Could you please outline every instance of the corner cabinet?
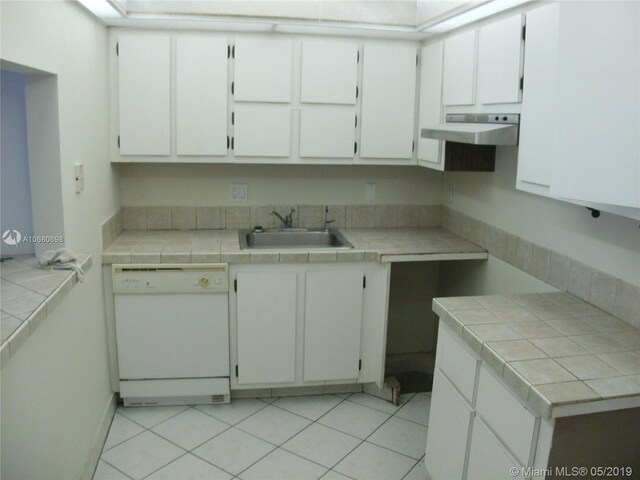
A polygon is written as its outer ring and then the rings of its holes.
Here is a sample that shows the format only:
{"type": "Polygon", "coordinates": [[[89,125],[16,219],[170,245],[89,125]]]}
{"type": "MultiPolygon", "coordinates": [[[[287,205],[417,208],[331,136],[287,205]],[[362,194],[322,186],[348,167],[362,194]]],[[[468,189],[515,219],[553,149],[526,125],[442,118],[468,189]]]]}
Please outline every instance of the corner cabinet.
{"type": "Polygon", "coordinates": [[[422,166],[438,170],[444,170],[444,141],[420,138],[420,129],[440,123],[443,117],[442,98],[443,41],[423,46],[421,53],[420,94],[418,139],[418,164],[422,166]]]}
{"type": "Polygon", "coordinates": [[[373,263],[236,265],[231,267],[230,277],[234,286],[230,293],[230,327],[231,341],[232,389],[285,387],[348,383],[382,383],[384,371],[384,359],[386,327],[386,300],[388,296],[388,265],[373,263]]]}

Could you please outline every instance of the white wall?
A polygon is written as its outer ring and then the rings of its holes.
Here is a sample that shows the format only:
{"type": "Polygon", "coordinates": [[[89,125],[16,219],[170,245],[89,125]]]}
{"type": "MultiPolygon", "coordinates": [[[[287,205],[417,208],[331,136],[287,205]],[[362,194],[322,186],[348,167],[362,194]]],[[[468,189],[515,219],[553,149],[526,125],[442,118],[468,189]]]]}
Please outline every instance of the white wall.
{"type": "Polygon", "coordinates": [[[535,243],[551,249],[636,285],[640,285],[640,232],[637,221],[605,213],[595,220],[586,208],[515,190],[517,159],[517,149],[513,147],[497,147],[496,171],[492,173],[467,173],[447,172],[444,177],[442,204],[535,243]],[[454,185],[454,203],[449,205],[448,185],[454,185]]]}
{"type": "Polygon", "coordinates": [[[96,265],[85,278],[57,308],[51,318],[35,332],[2,372],[2,478],[80,478],[111,392],[109,384],[102,286],[99,264],[101,248],[100,224],[120,207],[115,179],[108,158],[108,104],[107,29],[75,2],[1,2],[1,59],[58,75],[61,169],[66,245],[77,251],[93,254],[96,265]],[[74,192],[74,162],[85,163],[85,191],[79,195],[74,192]]]}
{"type": "MultiPolygon", "coordinates": [[[[441,180],[439,174],[419,167],[274,165],[197,165],[138,164],[134,165],[116,165],[120,176],[121,201],[124,206],[147,206],[162,205],[187,206],[191,205],[204,206],[229,205],[229,183],[247,183],[249,191],[247,205],[288,204],[314,205],[319,204],[438,204],[440,200],[441,180]],[[377,198],[375,202],[366,202],[364,193],[366,183],[377,183],[377,198]]],[[[236,206],[245,206],[236,202],[236,206]]]]}
{"type": "MultiPolygon", "coordinates": [[[[33,222],[31,208],[31,194],[29,176],[29,160],[27,144],[27,126],[26,113],[25,80],[23,75],[16,73],[2,70],[0,74],[1,90],[0,122],[1,128],[0,150],[1,192],[0,232],[4,232],[8,229],[15,229],[23,236],[33,236],[33,222]]],[[[0,242],[0,250],[4,254],[18,254],[34,253],[34,244],[25,242],[15,246],[0,242]]]]}

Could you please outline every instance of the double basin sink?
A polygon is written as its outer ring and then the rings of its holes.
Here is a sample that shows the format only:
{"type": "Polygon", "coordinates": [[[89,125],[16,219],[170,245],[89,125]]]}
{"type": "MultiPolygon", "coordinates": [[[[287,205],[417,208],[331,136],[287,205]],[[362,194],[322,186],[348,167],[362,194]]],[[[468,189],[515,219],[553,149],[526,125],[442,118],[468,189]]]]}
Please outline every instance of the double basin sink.
{"type": "Polygon", "coordinates": [[[314,249],[351,249],[353,247],[345,237],[337,230],[294,228],[284,228],[280,229],[269,229],[239,230],[239,239],[241,249],[278,249],[291,248],[314,249]]]}

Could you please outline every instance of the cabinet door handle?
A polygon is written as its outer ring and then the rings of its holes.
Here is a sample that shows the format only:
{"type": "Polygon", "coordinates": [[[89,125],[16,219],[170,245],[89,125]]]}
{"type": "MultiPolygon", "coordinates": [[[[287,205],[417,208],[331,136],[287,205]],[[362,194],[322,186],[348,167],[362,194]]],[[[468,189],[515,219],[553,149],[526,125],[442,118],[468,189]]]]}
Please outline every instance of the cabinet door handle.
{"type": "Polygon", "coordinates": [[[359,93],[358,86],[356,86],[356,100],[358,97],[359,93]]]}
{"type": "Polygon", "coordinates": [[[234,83],[236,82],[232,82],[231,87],[231,92],[233,96],[234,94],[234,83]]]}
{"type": "Polygon", "coordinates": [[[231,140],[231,149],[234,150],[234,137],[232,137],[231,140]]]}
{"type": "Polygon", "coordinates": [[[354,154],[358,153],[357,152],[357,142],[354,142],[354,154]]]}
{"type": "Polygon", "coordinates": [[[236,124],[234,122],[235,116],[235,112],[232,112],[232,119],[231,117],[232,123],[231,121],[232,125],[236,124]]]}
{"type": "Polygon", "coordinates": [[[231,47],[232,46],[228,45],[228,58],[230,58],[231,54],[231,47]]]}
{"type": "Polygon", "coordinates": [[[355,127],[357,127],[358,123],[357,114],[355,117],[355,127]]]}
{"type": "Polygon", "coordinates": [[[227,149],[229,149],[230,145],[230,138],[231,137],[227,136],[227,149]]]}
{"type": "Polygon", "coordinates": [[[232,50],[232,57],[235,58],[235,45],[233,45],[232,50]]]}

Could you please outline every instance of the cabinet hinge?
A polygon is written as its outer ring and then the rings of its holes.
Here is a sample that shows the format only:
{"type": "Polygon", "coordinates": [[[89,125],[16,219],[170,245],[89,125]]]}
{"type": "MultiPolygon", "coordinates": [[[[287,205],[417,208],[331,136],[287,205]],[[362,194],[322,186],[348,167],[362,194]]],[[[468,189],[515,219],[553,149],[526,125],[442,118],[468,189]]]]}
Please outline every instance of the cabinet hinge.
{"type": "MultiPolygon", "coordinates": [[[[234,279],[234,292],[237,292],[237,279],[234,279]]],[[[237,366],[236,367],[237,369],[237,366]]]]}
{"type": "Polygon", "coordinates": [[[235,112],[232,112],[232,119],[231,117],[232,122],[231,120],[232,125],[236,124],[234,123],[235,121],[235,112]]]}
{"type": "Polygon", "coordinates": [[[120,135],[118,135],[117,140],[118,148],[120,148],[120,135]]]}
{"type": "Polygon", "coordinates": [[[526,40],[526,25],[523,25],[522,28],[522,40],[526,40]]]}
{"type": "Polygon", "coordinates": [[[357,142],[354,142],[354,154],[358,153],[357,152],[357,142]]]}
{"type": "Polygon", "coordinates": [[[227,57],[230,58],[231,54],[231,47],[232,46],[228,45],[228,53],[227,57]]]}
{"type": "Polygon", "coordinates": [[[116,43],[116,55],[119,56],[119,43],[120,42],[116,43]]]}
{"type": "Polygon", "coordinates": [[[364,276],[363,279],[363,289],[367,288],[366,287],[366,276],[364,276]]]}
{"type": "Polygon", "coordinates": [[[356,99],[358,98],[359,94],[359,90],[357,84],[356,86],[356,99]]]}
{"type": "Polygon", "coordinates": [[[232,58],[235,58],[235,45],[233,45],[232,50],[232,58]]]}
{"type": "Polygon", "coordinates": [[[238,377],[238,371],[239,373],[238,365],[236,365],[235,368],[235,375],[237,379],[238,377]]]}
{"type": "Polygon", "coordinates": [[[231,87],[231,92],[233,96],[234,94],[234,83],[236,82],[232,82],[231,87]]]}
{"type": "Polygon", "coordinates": [[[362,361],[363,360],[359,359],[359,363],[358,370],[361,371],[362,369],[362,361]]]}
{"type": "Polygon", "coordinates": [[[520,77],[520,82],[519,89],[522,90],[523,90],[524,82],[524,77],[520,77]]]}

